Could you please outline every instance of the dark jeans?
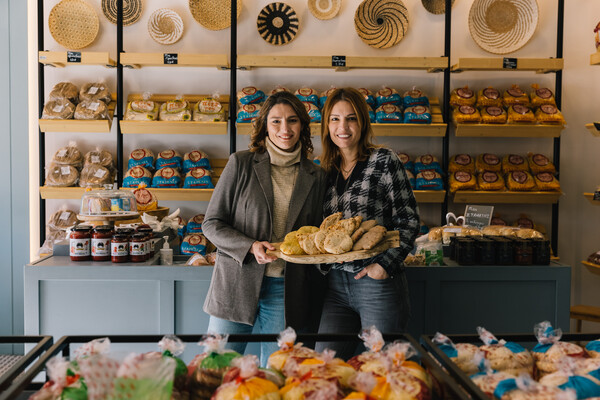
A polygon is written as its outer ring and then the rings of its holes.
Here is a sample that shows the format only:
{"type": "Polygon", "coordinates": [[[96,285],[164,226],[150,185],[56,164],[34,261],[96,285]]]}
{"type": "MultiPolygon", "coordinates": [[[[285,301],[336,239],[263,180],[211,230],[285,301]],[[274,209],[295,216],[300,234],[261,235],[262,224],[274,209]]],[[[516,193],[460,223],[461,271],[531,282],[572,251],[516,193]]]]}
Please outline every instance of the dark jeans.
{"type": "MultiPolygon", "coordinates": [[[[324,306],[319,328],[319,333],[354,333],[359,334],[362,329],[374,326],[383,333],[396,333],[405,331],[410,314],[407,279],[404,273],[399,273],[392,279],[376,280],[366,276],[358,280],[353,279],[356,274],[338,270],[331,270],[327,275],[327,288],[324,306]]],[[[357,349],[356,344],[351,342],[318,342],[316,348],[317,352],[328,348],[336,351],[336,356],[346,360],[352,357],[357,349]]]]}

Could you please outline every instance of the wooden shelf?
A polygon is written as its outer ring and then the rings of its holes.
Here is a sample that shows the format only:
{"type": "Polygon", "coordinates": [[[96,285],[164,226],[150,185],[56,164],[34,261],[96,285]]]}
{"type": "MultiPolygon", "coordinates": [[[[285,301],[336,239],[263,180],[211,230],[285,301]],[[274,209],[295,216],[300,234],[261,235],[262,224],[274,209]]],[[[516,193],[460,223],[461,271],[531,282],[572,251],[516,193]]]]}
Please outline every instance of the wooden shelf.
{"type": "Polygon", "coordinates": [[[459,58],[458,63],[451,66],[451,72],[474,71],[533,71],[537,73],[546,73],[559,71],[563,69],[564,65],[564,59],[548,58],[517,58],[517,68],[503,68],[503,58],[459,58]]]}
{"type": "Polygon", "coordinates": [[[594,200],[594,193],[583,193],[584,196],[591,204],[600,206],[600,200],[594,200]]]}
{"type": "MultiPolygon", "coordinates": [[[[149,188],[155,195],[158,201],[209,201],[213,193],[214,189],[194,189],[172,188],[149,188]]],[[[121,188],[125,190],[135,190],[132,188],[121,188]]]]}
{"type": "Polygon", "coordinates": [[[45,186],[41,186],[39,189],[40,195],[42,199],[81,199],[83,194],[85,193],[86,188],[78,187],[61,187],[45,186]]]}
{"type": "Polygon", "coordinates": [[[415,190],[413,191],[416,201],[419,203],[443,203],[446,194],[445,190],[415,190]]]}
{"type": "Polygon", "coordinates": [[[553,138],[560,137],[561,131],[564,129],[564,125],[548,125],[526,124],[469,124],[465,123],[459,124],[453,123],[456,128],[455,133],[456,137],[514,137],[553,138]]]}
{"type": "Polygon", "coordinates": [[[39,127],[42,132],[73,132],[96,133],[110,133],[114,116],[114,112],[116,104],[114,93],[110,96],[114,99],[109,103],[108,108],[109,118],[101,120],[91,120],[59,119],[55,120],[47,119],[39,119],[39,127]]]}
{"type": "Polygon", "coordinates": [[[600,265],[595,264],[587,261],[581,261],[581,262],[590,272],[595,274],[600,275],[600,265]]]}
{"type": "Polygon", "coordinates": [[[99,65],[112,68],[112,67],[116,67],[116,60],[111,59],[108,52],[75,52],[81,55],[79,62],[69,62],[67,52],[62,52],[40,51],[38,59],[40,63],[47,65],[51,65],[55,67],[62,67],[74,65],[99,65]]]}
{"type": "Polygon", "coordinates": [[[600,122],[596,122],[588,124],[585,125],[586,127],[593,136],[595,136],[600,137],[600,122]]]}
{"type": "Polygon", "coordinates": [[[506,191],[475,191],[459,190],[454,195],[452,200],[456,203],[484,203],[488,204],[492,203],[513,204],[552,204],[557,203],[559,198],[562,194],[562,192],[528,192],[506,191]]]}
{"type": "Polygon", "coordinates": [[[590,55],[590,65],[600,65],[600,51],[590,55]]]}
{"type": "Polygon", "coordinates": [[[339,71],[346,71],[350,69],[393,69],[416,70],[425,70],[429,72],[439,72],[444,70],[448,65],[448,57],[372,57],[346,56],[346,66],[332,66],[332,56],[278,56],[256,55],[238,55],[237,62],[239,68],[243,70],[248,70],[256,68],[309,68],[332,69],[339,71]]]}
{"type": "Polygon", "coordinates": [[[142,67],[154,67],[158,66],[171,67],[183,66],[184,67],[214,67],[220,70],[224,70],[229,69],[229,63],[226,55],[222,54],[207,54],[163,53],[133,53],[121,52],[120,61],[123,66],[130,68],[138,69],[142,67]],[[177,54],[177,64],[165,64],[165,54],[177,54]]]}

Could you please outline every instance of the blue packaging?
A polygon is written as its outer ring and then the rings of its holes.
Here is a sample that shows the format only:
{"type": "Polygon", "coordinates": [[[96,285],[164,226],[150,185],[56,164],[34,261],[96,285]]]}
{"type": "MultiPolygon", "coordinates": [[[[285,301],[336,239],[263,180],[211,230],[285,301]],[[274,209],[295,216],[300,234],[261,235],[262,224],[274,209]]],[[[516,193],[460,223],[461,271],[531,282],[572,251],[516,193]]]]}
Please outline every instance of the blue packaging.
{"type": "Polygon", "coordinates": [[[411,160],[409,155],[405,153],[397,153],[398,156],[405,169],[405,170],[409,171],[414,174],[414,162],[411,160]]]}
{"type": "Polygon", "coordinates": [[[417,174],[416,181],[416,190],[444,190],[444,185],[442,177],[440,174],[432,170],[424,170],[417,174]]]}
{"type": "Polygon", "coordinates": [[[427,97],[421,90],[414,88],[404,93],[403,100],[403,104],[405,108],[409,107],[420,106],[429,107],[430,105],[429,101],[427,97]]]}
{"type": "Polygon", "coordinates": [[[404,112],[403,122],[408,123],[431,124],[432,120],[431,113],[429,107],[419,105],[406,108],[404,112]]]}
{"type": "Polygon", "coordinates": [[[157,171],[154,176],[152,180],[151,188],[177,188],[181,187],[182,181],[181,177],[179,173],[176,169],[170,167],[166,167],[157,171]]]}
{"type": "Polygon", "coordinates": [[[186,173],[195,168],[203,168],[211,170],[210,162],[206,154],[199,150],[195,150],[185,154],[183,164],[183,172],[186,173]]]}
{"type": "Polygon", "coordinates": [[[396,90],[388,87],[384,87],[378,91],[375,97],[376,102],[378,108],[384,105],[391,104],[395,105],[400,108],[401,108],[403,104],[402,97],[398,94],[396,90]]]}
{"type": "Polygon", "coordinates": [[[265,93],[255,87],[245,87],[237,94],[238,100],[242,105],[262,103],[265,99],[265,93]]]}
{"type": "Polygon", "coordinates": [[[372,92],[368,89],[364,88],[361,88],[357,89],[363,96],[368,105],[372,108],[376,108],[377,104],[372,92]]]}
{"type": "Polygon", "coordinates": [[[129,169],[126,174],[123,180],[123,187],[130,188],[137,188],[139,184],[144,183],[146,187],[150,187],[152,180],[152,175],[149,170],[140,166],[136,166],[129,169]]]}
{"type": "Polygon", "coordinates": [[[303,103],[310,118],[310,122],[316,123],[320,123],[322,118],[321,113],[316,105],[310,102],[303,102],[303,103]]]}
{"type": "Polygon", "coordinates": [[[159,153],[155,162],[157,170],[163,168],[168,167],[181,170],[182,168],[182,164],[183,160],[181,154],[175,150],[169,149],[171,150],[166,150],[159,153]]]}
{"type": "Polygon", "coordinates": [[[414,169],[415,173],[417,174],[425,170],[433,170],[437,172],[443,176],[443,171],[439,162],[435,156],[428,154],[419,157],[415,160],[414,169]]]}
{"type": "Polygon", "coordinates": [[[204,220],[205,215],[203,214],[198,214],[188,221],[187,228],[187,233],[191,234],[196,233],[202,233],[202,224],[204,220]]]}
{"type": "Polygon", "coordinates": [[[135,149],[130,155],[128,162],[128,169],[138,166],[146,168],[150,170],[154,170],[154,155],[152,151],[147,149],[135,149]]]}
{"type": "Polygon", "coordinates": [[[210,189],[214,188],[211,177],[211,173],[209,169],[199,167],[192,169],[186,174],[183,187],[186,188],[199,188],[210,189]]]}
{"type": "Polygon", "coordinates": [[[207,241],[205,237],[199,233],[194,234],[187,234],[184,239],[181,245],[181,253],[191,255],[195,253],[199,253],[206,256],[206,249],[207,241]]]}
{"type": "Polygon", "coordinates": [[[316,91],[312,89],[307,87],[304,87],[299,89],[295,92],[296,97],[300,100],[300,101],[314,104],[317,108],[318,110],[319,104],[319,97],[316,91]]]}
{"type": "Polygon", "coordinates": [[[376,110],[376,123],[402,123],[402,113],[399,107],[392,104],[387,104],[380,107],[376,110]]]}
{"type": "Polygon", "coordinates": [[[239,109],[237,115],[236,122],[241,123],[247,123],[252,122],[252,120],[258,116],[260,109],[260,105],[250,104],[246,105],[242,105],[239,109]]]}

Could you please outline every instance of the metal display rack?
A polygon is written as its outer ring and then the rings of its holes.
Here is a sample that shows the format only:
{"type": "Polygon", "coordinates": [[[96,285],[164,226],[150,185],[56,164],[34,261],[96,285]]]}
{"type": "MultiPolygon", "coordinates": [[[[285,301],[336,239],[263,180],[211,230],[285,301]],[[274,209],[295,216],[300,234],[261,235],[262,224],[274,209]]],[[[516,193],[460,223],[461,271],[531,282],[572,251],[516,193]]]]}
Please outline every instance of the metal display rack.
{"type": "Polygon", "coordinates": [[[8,345],[17,344],[35,344],[34,347],[25,354],[19,357],[6,368],[0,375],[0,396],[6,391],[13,390],[11,385],[16,378],[21,374],[39,357],[42,359],[42,355],[46,350],[50,349],[53,344],[53,338],[50,336],[0,336],[0,344],[10,344],[8,345]]]}

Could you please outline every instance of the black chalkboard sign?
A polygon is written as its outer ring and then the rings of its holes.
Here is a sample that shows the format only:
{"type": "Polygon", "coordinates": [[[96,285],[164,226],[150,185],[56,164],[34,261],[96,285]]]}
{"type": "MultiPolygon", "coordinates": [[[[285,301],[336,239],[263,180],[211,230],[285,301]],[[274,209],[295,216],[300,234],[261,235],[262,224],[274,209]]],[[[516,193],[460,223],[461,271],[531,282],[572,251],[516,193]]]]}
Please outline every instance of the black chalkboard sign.
{"type": "Polygon", "coordinates": [[[167,65],[174,65],[178,64],[178,53],[164,53],[164,64],[167,65]]]}
{"type": "Polygon", "coordinates": [[[593,196],[593,200],[600,201],[600,191],[596,191],[593,196]]]}
{"type": "Polygon", "coordinates": [[[464,218],[465,218],[464,225],[469,226],[475,227],[480,229],[484,227],[489,225],[492,217],[493,213],[494,206],[472,205],[467,205],[465,209],[464,218]]]}
{"type": "Polygon", "coordinates": [[[505,58],[507,57],[503,58],[503,69],[517,69],[517,58],[505,58]]]}
{"type": "Polygon", "coordinates": [[[81,52],[69,51],[67,53],[67,62],[72,63],[81,63],[81,52]]]}
{"type": "Polygon", "coordinates": [[[332,67],[346,67],[346,56],[332,56],[332,67]]]}

